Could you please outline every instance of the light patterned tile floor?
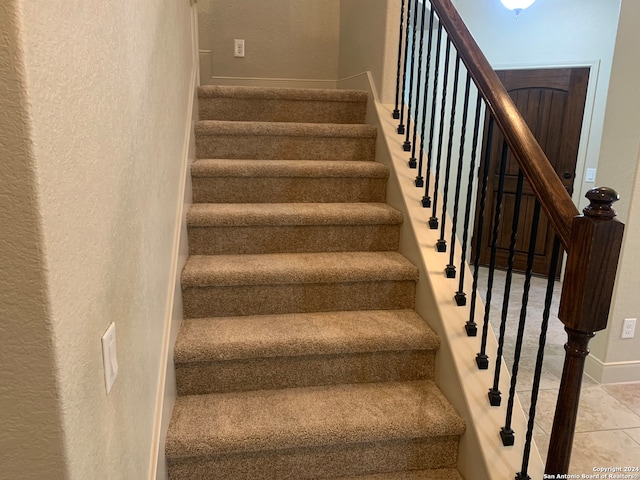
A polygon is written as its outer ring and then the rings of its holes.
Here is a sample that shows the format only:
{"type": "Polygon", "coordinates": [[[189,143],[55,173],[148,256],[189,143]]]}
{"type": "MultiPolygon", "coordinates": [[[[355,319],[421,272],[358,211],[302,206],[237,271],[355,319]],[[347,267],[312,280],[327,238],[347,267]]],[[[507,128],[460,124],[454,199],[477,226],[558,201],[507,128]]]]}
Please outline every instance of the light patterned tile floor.
{"type": "MultiPolygon", "coordinates": [[[[584,378],[569,474],[594,474],[594,467],[640,467],[640,383],[601,385],[585,374],[584,378]]],[[[564,346],[566,335],[557,314],[561,285],[556,281],[554,300],[552,304],[545,353],[545,362],[542,372],[534,433],[534,438],[544,461],[546,455],[564,359],[564,346]]],[[[519,370],[517,391],[526,412],[529,408],[531,392],[547,279],[533,278],[521,359],[519,370]]],[[[507,342],[514,343],[517,328],[524,275],[514,274],[511,297],[514,306],[510,306],[507,321],[507,342]]],[[[492,296],[490,321],[494,331],[498,337],[505,280],[505,272],[496,272],[492,296]]],[[[485,299],[487,270],[481,269],[479,287],[485,299]]],[[[511,365],[514,350],[512,346],[505,346],[504,355],[507,364],[511,365]]],[[[640,476],[640,472],[630,472],[640,476]]]]}

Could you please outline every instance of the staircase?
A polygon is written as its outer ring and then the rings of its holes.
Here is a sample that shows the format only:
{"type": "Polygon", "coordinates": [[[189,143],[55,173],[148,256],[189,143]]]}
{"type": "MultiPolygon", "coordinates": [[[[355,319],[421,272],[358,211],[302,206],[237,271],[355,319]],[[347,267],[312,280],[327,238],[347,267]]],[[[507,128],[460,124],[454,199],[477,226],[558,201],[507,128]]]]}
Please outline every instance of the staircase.
{"type": "Polygon", "coordinates": [[[458,442],[465,426],[433,382],[435,355],[439,341],[413,309],[418,270],[397,252],[402,215],[384,203],[388,167],[374,162],[376,129],[364,124],[367,96],[361,92],[333,90],[268,89],[207,86],[199,89],[200,122],[196,126],[197,158],[192,167],[194,204],[187,215],[190,256],[182,274],[184,321],[174,350],[178,395],[166,442],[169,479],[275,480],[280,479],[440,480],[461,479],[456,469],[458,442]]]}

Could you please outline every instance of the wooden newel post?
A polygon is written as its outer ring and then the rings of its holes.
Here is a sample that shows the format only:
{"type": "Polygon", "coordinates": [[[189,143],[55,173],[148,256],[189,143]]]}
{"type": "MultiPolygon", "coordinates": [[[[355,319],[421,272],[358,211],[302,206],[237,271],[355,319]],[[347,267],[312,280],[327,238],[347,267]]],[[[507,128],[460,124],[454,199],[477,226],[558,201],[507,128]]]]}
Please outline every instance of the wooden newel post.
{"type": "Polygon", "coordinates": [[[569,337],[565,347],[566,355],[550,441],[545,473],[555,475],[568,473],[578,408],[583,371],[586,357],[589,353],[588,344],[597,331],[606,328],[622,240],[624,225],[614,218],[616,214],[611,205],[620,198],[613,189],[602,187],[590,190],[586,195],[591,204],[583,210],[584,214],[574,219],[572,229],[559,312],[559,316],[569,337]]]}

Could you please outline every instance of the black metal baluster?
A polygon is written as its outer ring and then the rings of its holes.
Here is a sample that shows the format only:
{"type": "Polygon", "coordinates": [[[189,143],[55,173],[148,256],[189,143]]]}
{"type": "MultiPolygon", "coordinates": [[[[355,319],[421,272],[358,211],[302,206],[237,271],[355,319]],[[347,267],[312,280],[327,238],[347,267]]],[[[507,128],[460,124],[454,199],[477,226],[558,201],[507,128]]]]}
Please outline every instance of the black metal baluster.
{"type": "MultiPolygon", "coordinates": [[[[424,31],[426,8],[426,2],[423,2],[421,11],[420,32],[418,63],[418,71],[416,83],[416,93],[414,115],[414,126],[411,146],[412,152],[409,162],[409,167],[415,169],[417,166],[416,151],[418,124],[419,116],[420,94],[422,71],[423,45],[424,43],[424,31]]],[[[422,123],[424,126],[424,116],[422,119],[422,123]]]]}
{"type": "Polygon", "coordinates": [[[529,417],[522,463],[521,471],[517,473],[515,480],[531,480],[527,472],[533,434],[533,430],[535,423],[535,419],[544,354],[548,324],[557,268],[558,261],[560,254],[560,239],[556,236],[554,242],[551,259],[551,263],[548,278],[540,337],[531,395],[531,403],[529,411],[529,417]]]}
{"type": "Polygon", "coordinates": [[[475,321],[475,309],[477,297],[477,291],[480,253],[482,246],[484,222],[484,214],[486,203],[490,158],[493,140],[494,118],[490,116],[487,129],[487,141],[484,154],[484,165],[482,179],[482,183],[480,205],[478,213],[476,236],[476,245],[472,289],[471,297],[470,316],[469,320],[466,322],[465,329],[468,336],[473,337],[477,336],[477,325],[475,321]]]}
{"type": "Polygon", "coordinates": [[[411,43],[412,50],[410,70],[409,93],[407,103],[407,110],[406,137],[403,146],[403,150],[407,152],[411,150],[411,143],[409,139],[411,130],[411,111],[413,102],[414,84],[415,59],[416,41],[417,18],[418,10],[419,0],[414,1],[413,17],[411,22],[412,32],[412,45],[411,43]]]}
{"type": "Polygon", "coordinates": [[[464,150],[466,138],[470,89],[470,83],[471,79],[468,70],[466,74],[463,114],[459,153],[456,181],[456,187],[454,197],[454,205],[452,223],[452,232],[450,246],[450,261],[446,268],[446,274],[447,278],[455,278],[456,274],[456,268],[454,264],[455,243],[457,228],[459,204],[459,200],[461,187],[462,172],[464,163],[464,150]]]}
{"type": "Polygon", "coordinates": [[[508,147],[505,141],[503,141],[501,166],[500,169],[499,182],[495,207],[495,211],[492,240],[491,245],[491,252],[486,295],[481,347],[481,351],[477,354],[476,361],[479,369],[488,369],[488,357],[486,353],[486,347],[489,324],[489,320],[491,305],[491,301],[496,259],[497,243],[498,238],[505,178],[506,163],[508,154],[508,147]]]}
{"type": "Polygon", "coordinates": [[[399,104],[400,96],[400,83],[402,63],[402,42],[404,21],[405,7],[405,0],[401,1],[400,23],[399,27],[398,48],[397,72],[396,77],[396,85],[395,106],[392,115],[395,120],[400,118],[399,104]]]}
{"type": "MultiPolygon", "coordinates": [[[[423,102],[422,117],[420,140],[418,174],[415,180],[415,185],[420,188],[424,186],[424,179],[422,175],[423,169],[424,147],[425,130],[426,124],[427,104],[429,88],[429,82],[431,63],[431,55],[433,34],[434,12],[431,8],[430,12],[429,29],[425,75],[423,102]]],[[[415,147],[415,139],[414,141],[414,149],[415,147]]]]}
{"type": "Polygon", "coordinates": [[[448,79],[450,58],[451,40],[447,37],[445,53],[445,61],[441,106],[438,145],[438,149],[436,165],[432,211],[432,215],[428,222],[429,227],[432,229],[438,229],[437,207],[439,180],[441,167],[442,147],[444,131],[444,126],[446,111],[446,104],[448,85],[448,79]]]}
{"type": "Polygon", "coordinates": [[[422,201],[423,208],[427,208],[431,207],[431,198],[429,195],[429,190],[431,177],[431,173],[433,149],[434,131],[436,114],[437,96],[439,77],[439,69],[441,53],[441,44],[443,27],[441,22],[438,19],[438,30],[436,50],[436,56],[434,68],[434,85],[432,93],[432,102],[430,126],[429,137],[429,142],[427,158],[427,166],[425,192],[422,201]]]}
{"type": "Polygon", "coordinates": [[[499,385],[502,357],[504,345],[509,302],[514,262],[516,241],[517,241],[517,231],[519,222],[520,210],[524,177],[522,171],[519,170],[512,224],[506,277],[499,331],[498,346],[495,364],[494,379],[493,386],[489,392],[488,397],[492,406],[499,406],[501,403],[501,393],[499,390],[499,385]]]}
{"type": "Polygon", "coordinates": [[[466,200],[463,237],[461,248],[461,258],[459,282],[459,286],[454,298],[458,306],[462,306],[466,305],[466,295],[464,292],[464,286],[465,266],[467,250],[472,195],[473,189],[473,183],[475,172],[476,159],[479,136],[479,130],[481,114],[482,98],[478,90],[472,145],[471,162],[469,169],[468,187],[466,200]]]}
{"type": "Polygon", "coordinates": [[[446,248],[447,244],[444,238],[444,232],[446,224],[447,204],[450,179],[451,159],[452,155],[453,141],[456,113],[456,109],[458,89],[459,74],[460,58],[456,50],[456,56],[454,72],[454,78],[450,116],[449,133],[447,145],[447,153],[445,167],[445,175],[442,202],[442,213],[440,226],[441,230],[439,238],[436,245],[438,252],[446,252],[446,248]]]}
{"type": "Polygon", "coordinates": [[[513,362],[511,379],[505,424],[500,433],[502,441],[504,446],[510,446],[514,444],[515,440],[515,434],[511,427],[511,425],[520,359],[524,335],[524,331],[526,322],[527,311],[535,253],[540,214],[540,205],[536,200],[534,209],[528,248],[527,263],[525,277],[517,335],[513,362]]]}
{"type": "Polygon", "coordinates": [[[405,133],[404,116],[406,91],[407,81],[406,81],[409,52],[409,41],[411,18],[411,0],[407,0],[407,25],[405,39],[403,74],[402,87],[401,104],[399,122],[397,129],[397,133],[401,135],[405,133]]]}

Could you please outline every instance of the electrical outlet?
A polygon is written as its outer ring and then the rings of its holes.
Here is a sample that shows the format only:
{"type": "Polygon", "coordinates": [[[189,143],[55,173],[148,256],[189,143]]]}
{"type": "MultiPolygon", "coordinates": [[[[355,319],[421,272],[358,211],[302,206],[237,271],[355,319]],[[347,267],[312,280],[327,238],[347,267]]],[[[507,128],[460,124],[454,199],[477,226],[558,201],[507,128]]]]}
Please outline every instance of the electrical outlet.
{"type": "Polygon", "coordinates": [[[636,323],[637,319],[635,318],[626,318],[628,319],[624,319],[622,333],[621,338],[633,338],[634,336],[636,323]]]}
{"type": "Polygon", "coordinates": [[[242,58],[245,57],[245,40],[243,39],[234,39],[234,56],[238,58],[242,58]]]}

